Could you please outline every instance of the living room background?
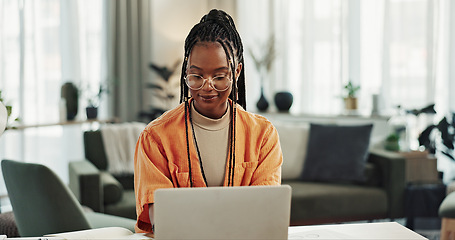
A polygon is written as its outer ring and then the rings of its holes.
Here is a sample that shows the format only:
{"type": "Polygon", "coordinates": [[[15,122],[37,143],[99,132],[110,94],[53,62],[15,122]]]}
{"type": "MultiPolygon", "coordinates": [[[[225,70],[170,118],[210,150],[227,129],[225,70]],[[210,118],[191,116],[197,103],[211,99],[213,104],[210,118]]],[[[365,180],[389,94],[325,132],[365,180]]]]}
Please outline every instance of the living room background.
{"type": "MultiPolygon", "coordinates": [[[[0,86],[4,99],[13,105],[13,116],[18,116],[23,124],[39,124],[59,121],[60,86],[69,80],[82,88],[96,91],[99,84],[112,81],[111,69],[127,67],[122,65],[109,65],[114,58],[108,49],[117,49],[111,34],[115,26],[122,26],[129,31],[119,33],[135,37],[137,32],[128,30],[148,26],[137,40],[147,47],[135,55],[122,57],[141,59],[134,62],[125,61],[129,68],[123,76],[113,76],[124,84],[125,92],[112,91],[102,101],[99,118],[120,117],[121,122],[139,120],[139,111],[146,111],[156,105],[163,106],[146,84],[160,81],[159,76],[148,67],[151,62],[164,66],[172,66],[183,54],[183,41],[191,26],[199,20],[201,15],[213,8],[224,9],[233,16],[244,42],[247,80],[247,109],[254,112],[260,95],[260,75],[256,70],[248,49],[258,53],[271,35],[275,40],[276,57],[270,73],[264,81],[265,94],[272,106],[270,111],[274,111],[273,96],[277,91],[290,91],[294,97],[291,114],[336,115],[342,113],[343,86],[350,80],[360,86],[360,112],[370,112],[372,95],[379,94],[382,113],[392,115],[397,104],[407,109],[420,108],[435,102],[438,115],[428,121],[435,121],[455,110],[455,84],[455,56],[455,14],[455,3],[449,0],[391,0],[371,1],[349,0],[239,0],[235,1],[185,0],[146,0],[132,1],[0,0],[0,86]],[[136,17],[133,12],[143,6],[149,14],[136,17]],[[131,76],[131,69],[137,69],[142,74],[131,76]],[[116,11],[108,11],[114,4],[116,11]]],[[[73,159],[82,158],[82,138],[72,133],[80,132],[80,128],[47,127],[8,132],[0,140],[0,157],[42,163],[60,168],[73,159]],[[66,159],[61,161],[50,159],[66,159]]],[[[87,103],[81,98],[78,119],[84,119],[83,110],[87,103]]],[[[178,81],[179,69],[170,81],[178,81]]],[[[64,180],[67,173],[58,171],[64,180]]],[[[168,108],[178,103],[178,97],[173,102],[168,108]]]]}

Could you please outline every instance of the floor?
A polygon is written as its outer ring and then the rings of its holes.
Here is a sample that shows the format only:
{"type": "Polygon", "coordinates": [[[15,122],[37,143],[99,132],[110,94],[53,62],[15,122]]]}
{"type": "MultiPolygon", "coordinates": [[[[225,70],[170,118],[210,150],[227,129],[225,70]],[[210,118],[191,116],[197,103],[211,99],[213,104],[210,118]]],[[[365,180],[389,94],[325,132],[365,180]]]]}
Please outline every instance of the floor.
{"type": "Polygon", "coordinates": [[[439,218],[419,218],[415,220],[415,227],[414,231],[429,239],[430,240],[438,240],[440,239],[440,235],[441,221],[439,218]]]}

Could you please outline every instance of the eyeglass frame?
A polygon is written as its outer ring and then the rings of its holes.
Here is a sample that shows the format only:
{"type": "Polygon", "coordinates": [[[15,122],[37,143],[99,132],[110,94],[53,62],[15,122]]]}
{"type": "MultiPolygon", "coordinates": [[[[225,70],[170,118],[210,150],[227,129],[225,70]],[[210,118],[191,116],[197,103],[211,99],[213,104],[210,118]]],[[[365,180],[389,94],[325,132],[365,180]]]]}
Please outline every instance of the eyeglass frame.
{"type": "MultiPolygon", "coordinates": [[[[232,74],[231,74],[230,73],[226,75],[231,75],[228,77],[230,84],[223,90],[219,90],[216,88],[215,87],[213,83],[213,79],[217,78],[217,76],[205,78],[202,76],[198,74],[187,74],[184,78],[186,84],[188,88],[194,91],[197,91],[203,88],[207,81],[209,80],[209,83],[210,87],[219,92],[223,92],[228,90],[231,86],[233,81],[232,78],[232,74]],[[188,80],[188,76],[196,76],[200,77],[203,81],[201,87],[197,88],[193,88],[189,86],[188,80]]],[[[226,77],[228,76],[224,76],[226,77]]]]}

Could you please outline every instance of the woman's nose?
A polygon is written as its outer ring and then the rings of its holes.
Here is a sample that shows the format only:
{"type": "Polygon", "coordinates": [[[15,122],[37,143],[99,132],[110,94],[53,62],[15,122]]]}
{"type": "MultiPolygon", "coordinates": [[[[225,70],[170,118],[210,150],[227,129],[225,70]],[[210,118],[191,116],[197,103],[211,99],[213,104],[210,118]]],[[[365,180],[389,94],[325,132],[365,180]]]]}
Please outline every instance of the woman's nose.
{"type": "Polygon", "coordinates": [[[202,90],[206,91],[210,91],[215,89],[212,86],[212,82],[211,78],[208,78],[204,83],[203,88],[202,86],[202,90]]]}

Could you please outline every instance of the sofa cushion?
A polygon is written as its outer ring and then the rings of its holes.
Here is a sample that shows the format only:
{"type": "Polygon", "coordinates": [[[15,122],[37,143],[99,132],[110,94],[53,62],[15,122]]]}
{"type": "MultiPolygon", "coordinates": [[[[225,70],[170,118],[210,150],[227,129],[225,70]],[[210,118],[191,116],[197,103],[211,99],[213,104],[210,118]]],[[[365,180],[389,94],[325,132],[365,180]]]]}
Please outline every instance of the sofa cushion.
{"type": "Polygon", "coordinates": [[[307,146],[309,131],[309,124],[299,124],[285,123],[279,122],[274,125],[278,132],[280,140],[280,143],[283,155],[282,174],[282,179],[284,180],[297,179],[301,176],[303,168],[305,156],[307,151],[307,146]]]}
{"type": "Polygon", "coordinates": [[[303,182],[299,181],[286,181],[283,183],[292,186],[291,215],[291,222],[309,223],[328,222],[335,222],[341,220],[379,218],[387,216],[388,207],[387,204],[387,195],[385,190],[381,188],[365,186],[344,184],[303,182]]]}
{"type": "Polygon", "coordinates": [[[100,176],[102,185],[103,187],[103,191],[104,203],[106,204],[110,204],[119,202],[122,198],[123,192],[124,190],[122,186],[110,173],[103,171],[104,172],[100,172],[100,176]]]}
{"type": "Polygon", "coordinates": [[[136,219],[136,203],[135,198],[134,189],[130,189],[132,190],[126,190],[123,192],[123,196],[121,200],[120,201],[113,204],[109,204],[105,206],[105,213],[108,214],[132,219],[136,219]]]}
{"type": "Polygon", "coordinates": [[[368,156],[369,141],[373,124],[354,126],[325,125],[311,124],[308,143],[308,149],[301,179],[305,181],[343,182],[363,182],[365,179],[364,173],[365,163],[368,156]]]}

